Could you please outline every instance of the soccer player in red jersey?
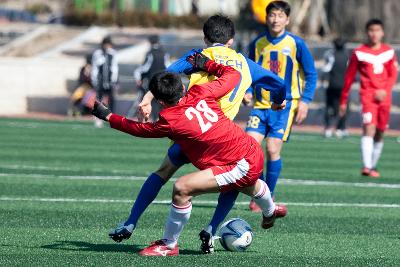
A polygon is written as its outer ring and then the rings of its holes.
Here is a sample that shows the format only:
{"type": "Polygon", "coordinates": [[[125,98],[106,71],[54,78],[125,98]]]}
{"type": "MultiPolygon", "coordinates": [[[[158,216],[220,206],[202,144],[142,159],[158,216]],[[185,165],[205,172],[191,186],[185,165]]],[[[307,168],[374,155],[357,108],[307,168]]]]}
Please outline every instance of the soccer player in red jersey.
{"type": "MultiPolygon", "coordinates": [[[[218,104],[217,100],[237,85],[240,79],[240,73],[231,67],[218,64],[198,52],[187,60],[197,68],[204,70],[219,78],[211,82],[200,85],[194,85],[185,96],[184,87],[179,77],[175,74],[166,72],[155,75],[150,82],[149,87],[154,96],[164,108],[160,113],[158,121],[153,123],[143,123],[132,121],[112,113],[102,103],[96,102],[92,115],[110,122],[111,127],[135,136],[151,138],[168,137],[180,145],[185,154],[200,171],[189,174],[179,178],[174,184],[171,209],[167,220],[163,239],[154,242],[148,247],[141,251],[139,255],[158,256],[172,256],[179,255],[179,249],[177,243],[179,236],[189,219],[192,207],[191,198],[204,193],[225,192],[231,190],[237,190],[253,197],[262,210],[263,219],[261,225],[265,229],[272,227],[276,218],[286,216],[286,207],[275,205],[271,198],[270,191],[264,181],[258,179],[262,172],[264,162],[263,151],[256,141],[225,116],[218,104]]],[[[275,103],[280,109],[284,108],[284,95],[279,103],[275,103]]]]}
{"type": "Polygon", "coordinates": [[[340,102],[340,113],[343,117],[345,113],[350,90],[356,74],[359,70],[361,82],[360,97],[362,109],[363,135],[361,141],[361,146],[363,166],[361,174],[368,177],[378,178],[380,175],[376,168],[383,148],[383,139],[384,133],[388,126],[390,115],[392,93],[392,89],[397,79],[397,61],[395,52],[393,48],[383,42],[384,32],[384,26],[382,21],[378,19],[370,19],[366,25],[366,32],[368,39],[368,43],[362,45],[353,51],[350,60],[345,76],[345,80],[340,102]]]}

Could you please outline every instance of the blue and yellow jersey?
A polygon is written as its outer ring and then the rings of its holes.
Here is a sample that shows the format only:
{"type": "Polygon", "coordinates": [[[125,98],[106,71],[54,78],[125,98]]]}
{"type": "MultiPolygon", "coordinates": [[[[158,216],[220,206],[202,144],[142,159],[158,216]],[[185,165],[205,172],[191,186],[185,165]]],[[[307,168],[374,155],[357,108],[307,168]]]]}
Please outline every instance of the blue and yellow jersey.
{"type": "Polygon", "coordinates": [[[285,98],[285,92],[283,80],[271,72],[266,70],[236,51],[220,44],[196,51],[194,49],[179,59],[166,69],[167,71],[180,73],[184,73],[190,76],[189,89],[195,84],[202,84],[216,79],[217,78],[203,71],[196,71],[191,64],[186,61],[186,57],[196,52],[200,52],[211,59],[220,64],[231,66],[241,73],[241,80],[239,84],[219,100],[220,107],[224,113],[229,119],[233,120],[238,113],[242,100],[247,89],[252,86],[261,86],[272,92],[272,97],[276,103],[281,103],[285,98]]]}
{"type": "MultiPolygon", "coordinates": [[[[286,85],[286,100],[301,100],[307,103],[312,101],[316,86],[317,78],[317,74],[312,56],[303,39],[286,31],[282,36],[276,37],[272,37],[268,31],[255,39],[249,46],[249,58],[253,60],[262,67],[276,74],[283,79],[286,85]]],[[[271,99],[270,92],[262,89],[262,87],[257,86],[252,88],[254,89],[255,103],[254,108],[265,109],[271,107],[271,99]]]]}

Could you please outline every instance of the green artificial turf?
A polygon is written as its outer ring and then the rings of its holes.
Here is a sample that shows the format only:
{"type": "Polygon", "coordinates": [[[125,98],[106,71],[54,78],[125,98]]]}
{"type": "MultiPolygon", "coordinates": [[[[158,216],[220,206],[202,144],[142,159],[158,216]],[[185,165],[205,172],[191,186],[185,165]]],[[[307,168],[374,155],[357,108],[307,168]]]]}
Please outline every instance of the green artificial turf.
{"type": "MultiPolygon", "coordinates": [[[[0,266],[67,266],[239,266],[400,266],[400,144],[396,143],[394,138],[387,138],[380,166],[382,178],[373,180],[360,176],[359,137],[351,137],[344,140],[324,139],[318,135],[293,133],[290,143],[284,145],[282,178],[276,189],[276,200],[288,204],[288,217],[278,221],[272,229],[265,231],[259,227],[261,215],[250,213],[247,208],[248,197],[242,196],[238,197],[237,204],[228,217],[241,217],[250,223],[254,232],[254,240],[248,251],[241,253],[226,252],[217,243],[217,251],[212,255],[200,255],[199,250],[198,232],[207,224],[213,213],[217,195],[213,194],[196,197],[191,218],[180,239],[181,257],[159,258],[138,257],[137,252],[152,241],[162,237],[164,223],[169,211],[172,183],[168,183],[140,220],[136,231],[126,243],[116,244],[107,237],[107,232],[119,222],[125,219],[145,177],[157,168],[164,156],[169,144],[169,140],[143,139],[131,137],[108,128],[96,129],[88,122],[61,122],[19,119],[0,119],[0,266]]],[[[195,170],[192,166],[184,166],[176,176],[195,170]]]]}

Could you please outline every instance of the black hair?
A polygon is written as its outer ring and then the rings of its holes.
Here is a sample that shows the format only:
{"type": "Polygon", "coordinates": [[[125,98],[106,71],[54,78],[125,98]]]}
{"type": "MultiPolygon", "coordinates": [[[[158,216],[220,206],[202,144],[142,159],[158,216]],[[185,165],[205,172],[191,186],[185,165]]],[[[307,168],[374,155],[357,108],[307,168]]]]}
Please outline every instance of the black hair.
{"type": "Polygon", "coordinates": [[[214,43],[226,44],[230,39],[234,38],[235,34],[235,29],[233,21],[227,17],[222,15],[213,15],[207,19],[203,26],[203,32],[205,37],[209,42],[214,43]]]}
{"type": "Polygon", "coordinates": [[[151,44],[155,44],[159,43],[159,35],[150,35],[148,39],[151,44]]]}
{"type": "Polygon", "coordinates": [[[376,25],[380,25],[382,28],[383,30],[384,28],[384,24],[382,20],[375,18],[371,18],[373,19],[368,20],[365,26],[365,29],[368,30],[370,26],[376,25]]]}
{"type": "Polygon", "coordinates": [[[102,45],[108,44],[112,44],[111,45],[113,44],[112,41],[112,40],[110,36],[106,36],[102,41],[102,45]]]}
{"type": "Polygon", "coordinates": [[[183,87],[182,82],[178,74],[167,72],[161,72],[154,75],[151,79],[149,84],[149,88],[151,92],[157,100],[165,102],[167,104],[176,104],[183,95],[183,87]]]}
{"type": "Polygon", "coordinates": [[[340,37],[336,38],[333,42],[334,45],[336,50],[342,50],[344,49],[346,44],[346,40],[340,37]]]}
{"type": "Polygon", "coordinates": [[[291,8],[289,4],[287,2],[283,1],[273,1],[269,3],[266,8],[266,14],[268,15],[271,11],[271,10],[275,9],[283,11],[288,17],[290,16],[291,8]]]}

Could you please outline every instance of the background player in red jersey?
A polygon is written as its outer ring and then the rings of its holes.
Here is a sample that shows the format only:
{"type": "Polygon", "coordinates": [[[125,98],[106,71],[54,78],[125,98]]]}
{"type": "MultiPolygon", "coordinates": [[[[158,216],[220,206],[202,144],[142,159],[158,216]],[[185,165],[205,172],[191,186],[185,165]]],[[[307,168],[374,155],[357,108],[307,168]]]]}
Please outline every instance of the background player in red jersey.
{"type": "MultiPolygon", "coordinates": [[[[167,220],[163,239],[154,242],[148,247],[141,251],[139,255],[158,256],[172,256],[180,254],[177,243],[179,236],[189,219],[192,207],[191,200],[192,196],[221,191],[238,190],[254,198],[263,211],[262,228],[267,229],[273,226],[275,219],[286,215],[286,208],[273,203],[268,187],[263,180],[258,179],[262,172],[264,162],[263,151],[256,141],[225,116],[219,106],[217,100],[236,86],[240,79],[240,73],[231,67],[218,64],[198,52],[187,60],[196,67],[218,77],[218,79],[201,85],[194,85],[190,91],[184,96],[184,87],[179,77],[175,74],[164,72],[156,75],[151,79],[149,87],[154,96],[164,108],[160,113],[158,121],[153,123],[143,123],[132,121],[112,113],[105,106],[96,101],[92,114],[99,118],[110,122],[111,127],[135,136],[151,138],[168,137],[180,145],[182,150],[189,159],[200,171],[186,175],[178,179],[174,185],[171,210],[167,220]]],[[[283,109],[285,96],[281,96],[280,103],[275,103],[283,109]]]]}
{"type": "Polygon", "coordinates": [[[366,31],[368,39],[368,43],[362,45],[353,51],[346,73],[344,86],[342,92],[340,103],[340,114],[343,116],[346,112],[346,106],[348,99],[350,90],[357,71],[359,71],[361,80],[360,97],[362,108],[363,134],[361,141],[361,146],[363,166],[362,175],[378,178],[380,175],[376,168],[383,148],[383,138],[384,132],[388,126],[390,115],[392,89],[397,79],[397,61],[395,51],[388,45],[383,43],[384,31],[384,26],[382,21],[378,19],[370,19],[366,25],[366,31]]]}

